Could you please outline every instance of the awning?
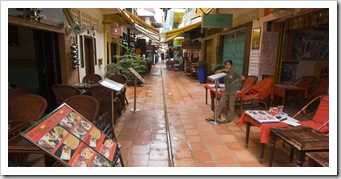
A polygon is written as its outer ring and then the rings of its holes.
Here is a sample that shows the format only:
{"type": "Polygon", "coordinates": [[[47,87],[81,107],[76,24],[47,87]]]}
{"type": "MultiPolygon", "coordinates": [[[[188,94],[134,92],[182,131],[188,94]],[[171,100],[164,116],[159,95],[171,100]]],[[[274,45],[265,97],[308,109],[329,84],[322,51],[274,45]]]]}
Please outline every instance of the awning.
{"type": "Polygon", "coordinates": [[[171,30],[165,33],[166,35],[166,39],[163,41],[161,42],[166,43],[172,40],[176,37],[182,33],[189,31],[198,27],[201,26],[201,22],[202,24],[201,20],[200,22],[195,23],[188,26],[183,27],[171,30]]]}
{"type": "Polygon", "coordinates": [[[154,33],[156,32],[150,31],[150,30],[143,27],[138,24],[136,24],[134,25],[136,29],[147,37],[155,41],[159,42],[160,40],[160,38],[159,33],[154,33]]]}
{"type": "Polygon", "coordinates": [[[133,22],[130,18],[125,15],[122,10],[118,9],[119,13],[107,14],[102,15],[104,16],[103,21],[102,23],[105,24],[110,24],[117,23],[121,26],[129,24],[133,24],[133,22]]]}
{"type": "Polygon", "coordinates": [[[129,18],[131,19],[134,24],[137,24],[155,33],[159,33],[159,30],[156,28],[148,24],[128,11],[122,11],[124,15],[125,15],[129,18]]]}

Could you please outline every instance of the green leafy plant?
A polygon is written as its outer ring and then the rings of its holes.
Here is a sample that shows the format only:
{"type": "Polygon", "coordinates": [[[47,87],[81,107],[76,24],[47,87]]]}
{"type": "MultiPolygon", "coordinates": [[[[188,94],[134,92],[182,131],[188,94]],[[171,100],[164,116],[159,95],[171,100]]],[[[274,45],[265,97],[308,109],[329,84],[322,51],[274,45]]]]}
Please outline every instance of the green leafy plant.
{"type": "Polygon", "coordinates": [[[119,65],[116,63],[109,63],[111,64],[106,64],[108,65],[104,68],[106,69],[105,73],[105,77],[109,77],[114,74],[120,74],[119,65]]]}
{"type": "Polygon", "coordinates": [[[134,49],[131,49],[125,46],[121,46],[126,50],[126,53],[123,55],[119,55],[115,56],[118,60],[117,66],[118,65],[119,72],[125,75],[126,75],[129,80],[133,80],[135,77],[135,75],[127,68],[131,67],[138,73],[142,76],[145,74],[148,68],[147,65],[148,60],[151,60],[148,58],[143,58],[138,55],[134,52],[134,49]]]}
{"type": "Polygon", "coordinates": [[[199,60],[198,63],[197,61],[198,67],[207,67],[207,62],[203,60],[199,60]]]}
{"type": "Polygon", "coordinates": [[[216,65],[211,69],[215,72],[218,70],[224,69],[226,67],[224,65],[220,64],[216,65]]]}

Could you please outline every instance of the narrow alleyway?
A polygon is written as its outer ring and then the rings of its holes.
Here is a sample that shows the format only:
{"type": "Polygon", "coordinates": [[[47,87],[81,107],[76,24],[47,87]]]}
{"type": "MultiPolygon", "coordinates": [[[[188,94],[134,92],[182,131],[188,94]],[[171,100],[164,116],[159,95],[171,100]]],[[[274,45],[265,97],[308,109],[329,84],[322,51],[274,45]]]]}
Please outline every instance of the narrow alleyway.
{"type": "MultiPolygon", "coordinates": [[[[269,145],[266,145],[264,159],[262,163],[258,161],[260,152],[259,133],[258,127],[251,127],[250,139],[248,148],[244,148],[245,138],[245,125],[239,127],[237,124],[239,117],[235,112],[233,122],[227,124],[213,125],[208,122],[204,119],[214,115],[210,108],[210,103],[205,105],[205,90],[203,86],[198,80],[190,78],[180,71],[167,70],[165,64],[156,64],[152,69],[151,73],[145,76],[146,83],[141,86],[137,87],[137,95],[136,108],[142,109],[138,112],[132,112],[128,111],[134,107],[134,87],[128,87],[127,93],[129,102],[115,129],[115,132],[119,142],[122,145],[121,150],[125,165],[128,167],[242,167],[264,167],[268,166],[268,161],[269,145]]],[[[295,166],[295,162],[289,163],[288,149],[283,149],[281,142],[277,142],[277,148],[273,166],[282,167],[295,166]]]]}

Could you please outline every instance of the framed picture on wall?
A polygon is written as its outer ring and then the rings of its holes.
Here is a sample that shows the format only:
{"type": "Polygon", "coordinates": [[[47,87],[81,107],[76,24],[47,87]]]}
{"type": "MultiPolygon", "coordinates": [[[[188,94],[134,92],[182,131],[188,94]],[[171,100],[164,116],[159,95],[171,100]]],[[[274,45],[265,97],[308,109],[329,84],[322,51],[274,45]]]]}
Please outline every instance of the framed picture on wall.
{"type": "Polygon", "coordinates": [[[254,28],[252,32],[252,49],[259,49],[260,45],[261,27],[260,29],[260,27],[258,28],[254,28]]]}

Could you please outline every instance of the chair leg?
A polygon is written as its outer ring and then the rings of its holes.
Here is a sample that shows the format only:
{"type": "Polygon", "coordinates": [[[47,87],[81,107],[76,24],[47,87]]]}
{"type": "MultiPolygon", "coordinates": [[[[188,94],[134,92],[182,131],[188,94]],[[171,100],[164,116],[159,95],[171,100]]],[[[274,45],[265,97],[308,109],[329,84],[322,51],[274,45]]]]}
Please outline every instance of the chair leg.
{"type": "Polygon", "coordinates": [[[129,103],[126,97],[125,96],[125,100],[126,104],[130,104],[129,103]]]}

